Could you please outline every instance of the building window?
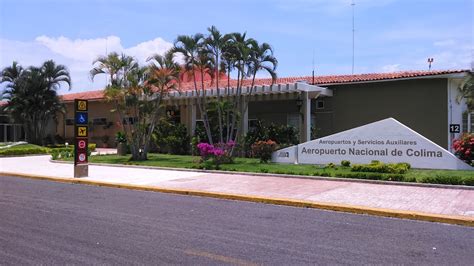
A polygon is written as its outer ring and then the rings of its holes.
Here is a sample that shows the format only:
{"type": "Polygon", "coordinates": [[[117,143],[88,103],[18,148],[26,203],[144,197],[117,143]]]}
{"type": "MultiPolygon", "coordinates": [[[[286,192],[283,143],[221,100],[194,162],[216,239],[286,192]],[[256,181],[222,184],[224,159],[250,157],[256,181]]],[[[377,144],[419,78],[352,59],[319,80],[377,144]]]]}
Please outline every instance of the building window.
{"type": "Polygon", "coordinates": [[[462,125],[462,131],[465,132],[470,133],[474,131],[474,113],[470,113],[466,112],[463,114],[462,125]],[[470,121],[470,126],[469,124],[470,121]]]}
{"type": "Polygon", "coordinates": [[[288,114],[287,117],[287,125],[290,126],[297,128],[299,128],[300,124],[300,114],[298,113],[294,113],[292,114],[288,114]]]}
{"type": "Polygon", "coordinates": [[[106,125],[107,123],[107,119],[105,118],[94,118],[93,121],[93,125],[106,125]]]}
{"type": "Polygon", "coordinates": [[[125,117],[123,120],[123,124],[125,125],[129,124],[132,125],[136,123],[137,121],[138,123],[138,118],[136,117],[125,117]]]}
{"type": "Polygon", "coordinates": [[[0,123],[5,124],[6,124],[10,123],[10,120],[8,116],[4,115],[0,115],[0,123]]]}
{"type": "Polygon", "coordinates": [[[324,101],[322,100],[317,100],[316,103],[316,109],[324,109],[324,101]]]}
{"type": "Polygon", "coordinates": [[[257,128],[259,121],[258,119],[248,119],[248,130],[251,131],[255,130],[257,128]]]}

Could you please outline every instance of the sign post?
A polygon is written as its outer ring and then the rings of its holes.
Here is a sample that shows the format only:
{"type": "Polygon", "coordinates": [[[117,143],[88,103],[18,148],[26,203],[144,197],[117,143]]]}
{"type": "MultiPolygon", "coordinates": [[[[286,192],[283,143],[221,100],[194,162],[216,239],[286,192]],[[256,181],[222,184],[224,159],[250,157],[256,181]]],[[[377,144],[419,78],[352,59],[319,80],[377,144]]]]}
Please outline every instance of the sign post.
{"type": "Polygon", "coordinates": [[[83,100],[75,99],[75,134],[74,157],[74,177],[88,177],[88,100],[83,100]]]}

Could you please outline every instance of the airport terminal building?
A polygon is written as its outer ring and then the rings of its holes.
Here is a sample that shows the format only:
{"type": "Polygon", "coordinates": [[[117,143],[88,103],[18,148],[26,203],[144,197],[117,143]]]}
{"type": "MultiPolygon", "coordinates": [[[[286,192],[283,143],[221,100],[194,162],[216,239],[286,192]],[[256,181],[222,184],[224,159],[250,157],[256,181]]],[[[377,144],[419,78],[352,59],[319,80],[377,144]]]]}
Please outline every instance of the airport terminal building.
{"type": "MultiPolygon", "coordinates": [[[[463,100],[458,101],[458,88],[464,78],[470,74],[470,70],[449,70],[447,71],[416,71],[346,75],[294,77],[280,78],[273,84],[270,79],[258,79],[252,94],[247,112],[242,113],[243,121],[242,126],[244,133],[251,129],[256,120],[272,123],[290,125],[298,128],[301,142],[310,141],[312,129],[314,138],[322,137],[386,118],[392,117],[446,149],[450,150],[452,140],[464,132],[471,132],[474,128],[474,114],[467,113],[467,106],[463,100]],[[459,133],[450,133],[450,125],[459,125],[459,133]]],[[[89,99],[90,141],[100,144],[105,142],[110,146],[114,146],[114,137],[116,132],[121,130],[118,116],[112,112],[113,104],[105,100],[103,91],[91,91],[62,95],[61,97],[66,106],[66,113],[59,115],[57,124],[51,131],[67,140],[74,138],[73,99],[89,99]]],[[[167,101],[167,114],[173,116],[177,121],[186,125],[189,134],[193,134],[200,117],[196,102],[193,82],[181,82],[180,93],[173,93],[167,101]]],[[[208,88],[208,97],[215,97],[217,94],[215,86],[209,79],[204,82],[208,88]]],[[[221,94],[232,94],[235,81],[230,80],[231,89],[221,88],[221,94]]],[[[250,88],[244,86],[244,94],[250,88]]],[[[220,83],[227,86],[227,80],[220,83]]],[[[128,117],[129,121],[133,121],[133,117],[128,117]]]]}

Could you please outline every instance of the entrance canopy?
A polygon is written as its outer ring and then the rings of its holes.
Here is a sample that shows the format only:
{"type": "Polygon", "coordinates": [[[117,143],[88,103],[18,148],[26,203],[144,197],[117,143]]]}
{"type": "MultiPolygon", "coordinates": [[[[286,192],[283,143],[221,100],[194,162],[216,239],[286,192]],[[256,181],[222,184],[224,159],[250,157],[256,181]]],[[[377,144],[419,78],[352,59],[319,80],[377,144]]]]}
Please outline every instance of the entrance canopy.
{"type": "MultiPolygon", "coordinates": [[[[241,94],[244,95],[249,95],[247,94],[256,95],[283,94],[288,93],[303,92],[308,93],[309,98],[315,98],[318,96],[332,96],[332,91],[326,88],[308,84],[304,82],[295,82],[297,83],[283,84],[277,84],[269,85],[255,86],[251,92],[251,86],[243,86],[241,94]]],[[[206,89],[204,93],[209,97],[216,97],[219,90],[219,95],[224,96],[233,96],[238,94],[237,88],[232,87],[230,88],[222,88],[218,89],[218,90],[214,88],[206,89]]],[[[203,92],[200,90],[198,95],[194,89],[181,92],[173,92],[169,94],[169,98],[179,99],[194,98],[202,95],[203,92]]]]}

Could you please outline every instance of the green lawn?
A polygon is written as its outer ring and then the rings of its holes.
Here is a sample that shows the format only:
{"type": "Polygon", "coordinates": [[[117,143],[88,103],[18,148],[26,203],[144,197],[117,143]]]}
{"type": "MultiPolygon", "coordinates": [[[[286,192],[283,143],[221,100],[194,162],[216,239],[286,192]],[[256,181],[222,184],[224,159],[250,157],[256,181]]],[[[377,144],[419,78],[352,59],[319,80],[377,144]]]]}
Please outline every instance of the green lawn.
{"type": "MultiPolygon", "coordinates": [[[[236,158],[234,163],[221,165],[221,170],[230,171],[265,173],[290,174],[312,176],[344,177],[349,178],[371,179],[380,180],[395,180],[408,182],[431,183],[449,184],[470,185],[474,185],[474,171],[434,170],[411,169],[405,174],[392,174],[352,172],[350,167],[344,167],[338,166],[334,168],[328,168],[323,166],[307,165],[282,164],[272,163],[264,164],[260,163],[258,159],[248,158],[236,158]]],[[[149,160],[139,162],[129,161],[129,156],[108,155],[96,156],[90,156],[89,161],[93,163],[104,163],[166,167],[195,169],[199,164],[199,157],[195,156],[156,154],[149,154],[149,160]]],[[[66,159],[72,161],[72,158],[66,159]]]]}

